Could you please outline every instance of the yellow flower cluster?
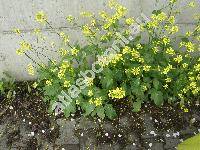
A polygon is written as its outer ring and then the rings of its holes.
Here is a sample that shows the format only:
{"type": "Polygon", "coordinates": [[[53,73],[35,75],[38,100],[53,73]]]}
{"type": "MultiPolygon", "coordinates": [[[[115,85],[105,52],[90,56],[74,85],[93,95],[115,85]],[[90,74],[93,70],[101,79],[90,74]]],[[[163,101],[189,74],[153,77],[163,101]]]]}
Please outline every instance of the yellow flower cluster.
{"type": "Polygon", "coordinates": [[[23,55],[27,50],[31,50],[31,44],[25,41],[21,41],[20,44],[20,48],[16,50],[16,54],[19,55],[23,55]]]}
{"type": "Polygon", "coordinates": [[[65,32],[60,32],[59,36],[60,34],[60,36],[63,40],[64,44],[70,43],[69,42],[69,36],[64,33],[65,32]]]}
{"type": "Polygon", "coordinates": [[[125,21],[125,22],[127,25],[131,25],[135,22],[133,18],[127,18],[125,21]]]}
{"type": "Polygon", "coordinates": [[[181,55],[178,55],[175,59],[174,57],[174,61],[178,63],[180,63],[183,59],[181,55]]]}
{"type": "Polygon", "coordinates": [[[64,83],[64,85],[63,86],[67,88],[71,86],[70,81],[65,80],[64,83]]]}
{"type": "Polygon", "coordinates": [[[164,74],[168,74],[169,71],[173,68],[172,65],[169,64],[166,68],[163,68],[165,69],[161,72],[164,74]]]}
{"type": "Polygon", "coordinates": [[[35,73],[33,65],[30,63],[29,63],[27,67],[28,74],[30,75],[34,75],[35,73]]]}
{"type": "Polygon", "coordinates": [[[127,46],[125,46],[122,51],[123,54],[127,54],[131,53],[131,48],[127,46]]]}
{"type": "Polygon", "coordinates": [[[174,24],[175,22],[175,17],[174,16],[170,16],[168,20],[170,24],[174,24]]]}
{"type": "Polygon", "coordinates": [[[172,47],[168,47],[170,48],[167,48],[166,53],[173,56],[174,54],[175,56],[175,52],[173,48],[172,47]]]}
{"type": "Polygon", "coordinates": [[[130,71],[134,74],[132,75],[139,75],[140,73],[140,68],[139,67],[135,67],[130,71]]]}
{"type": "Polygon", "coordinates": [[[73,22],[75,18],[71,15],[68,15],[66,18],[66,20],[70,23],[72,23],[73,22]]]}
{"type": "Polygon", "coordinates": [[[165,79],[166,83],[170,83],[172,80],[172,79],[168,77],[168,78],[165,79]]]}
{"type": "Polygon", "coordinates": [[[83,17],[92,17],[94,15],[92,13],[88,11],[89,12],[84,11],[86,12],[82,12],[79,14],[83,17]]]}
{"type": "Polygon", "coordinates": [[[66,70],[66,69],[70,67],[70,63],[68,61],[64,60],[59,68],[60,69],[58,73],[58,78],[61,79],[64,77],[66,70]]]}
{"type": "Polygon", "coordinates": [[[46,15],[43,11],[40,11],[36,13],[35,17],[36,21],[42,24],[45,24],[47,20],[47,16],[46,15]]]}
{"type": "Polygon", "coordinates": [[[114,64],[115,64],[120,61],[123,61],[123,57],[122,56],[124,55],[120,54],[113,54],[115,55],[111,56],[112,60],[111,58],[111,63],[114,64]]]}
{"type": "Polygon", "coordinates": [[[200,72],[200,64],[196,64],[194,67],[194,68],[196,72],[200,72]]]}
{"type": "Polygon", "coordinates": [[[93,84],[93,80],[95,79],[91,78],[87,77],[89,78],[86,78],[86,81],[88,86],[92,86],[93,84]]]}
{"type": "Polygon", "coordinates": [[[91,96],[89,97],[93,96],[93,91],[91,90],[88,91],[88,96],[91,96]]]}
{"type": "Polygon", "coordinates": [[[95,104],[95,106],[101,106],[102,104],[102,98],[100,97],[98,98],[90,99],[89,102],[91,104],[95,104]]]}
{"type": "Polygon", "coordinates": [[[79,51],[79,50],[75,48],[74,47],[71,51],[72,56],[77,56],[77,55],[79,51]]]}
{"type": "Polygon", "coordinates": [[[85,25],[82,27],[82,31],[84,35],[84,36],[89,37],[90,36],[94,36],[94,34],[91,29],[92,28],[88,26],[90,25],[85,25]]]}
{"type": "Polygon", "coordinates": [[[143,66],[143,70],[147,72],[150,71],[151,66],[145,65],[143,66]]]}
{"type": "Polygon", "coordinates": [[[160,12],[162,13],[155,15],[157,14],[153,14],[151,17],[152,21],[148,22],[147,25],[148,28],[155,28],[159,27],[159,23],[160,23],[165,20],[167,19],[167,15],[163,12],[160,12]]]}
{"type": "Polygon", "coordinates": [[[179,27],[177,26],[173,26],[166,29],[170,32],[168,33],[172,34],[177,33],[179,31],[179,27]]]}
{"type": "Polygon", "coordinates": [[[119,99],[126,97],[125,96],[125,92],[122,88],[118,88],[118,87],[114,90],[109,90],[109,92],[108,96],[113,99],[116,99],[114,98],[119,99]]]}
{"type": "Polygon", "coordinates": [[[68,51],[66,49],[62,48],[61,48],[57,51],[59,52],[61,56],[63,56],[67,55],[68,51]]]}
{"type": "Polygon", "coordinates": [[[163,43],[166,45],[170,43],[170,39],[166,37],[163,38],[163,43]]]}
{"type": "Polygon", "coordinates": [[[46,80],[46,84],[47,86],[51,86],[52,84],[52,80],[46,80]]]}

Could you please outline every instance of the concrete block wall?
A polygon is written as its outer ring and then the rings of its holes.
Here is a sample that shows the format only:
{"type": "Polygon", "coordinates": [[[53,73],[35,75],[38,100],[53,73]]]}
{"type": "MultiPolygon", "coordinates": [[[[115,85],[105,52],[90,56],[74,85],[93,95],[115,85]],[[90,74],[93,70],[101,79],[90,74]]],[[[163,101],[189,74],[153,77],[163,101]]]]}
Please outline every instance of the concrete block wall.
{"type": "MultiPolygon", "coordinates": [[[[41,27],[34,21],[34,17],[36,12],[42,10],[47,14],[50,21],[53,27],[57,29],[59,28],[69,33],[70,37],[73,41],[79,40],[80,42],[84,43],[84,40],[81,39],[81,32],[73,30],[70,27],[69,29],[65,19],[67,15],[71,15],[78,16],[80,12],[87,10],[93,12],[98,13],[99,10],[106,10],[105,6],[108,0],[49,0],[0,0],[0,77],[2,77],[2,72],[5,71],[10,73],[14,77],[18,80],[24,80],[36,78],[28,75],[25,68],[30,60],[24,57],[17,56],[15,52],[19,45],[20,40],[19,36],[12,32],[12,28],[20,28],[23,32],[24,38],[32,42],[35,42],[35,38],[32,36],[31,31],[35,28],[41,28],[42,32],[50,37],[50,41],[55,41],[56,44],[59,41],[55,34],[51,29],[47,28],[41,27]]],[[[119,2],[126,6],[129,10],[129,16],[139,17],[142,11],[145,15],[149,16],[154,9],[160,7],[169,0],[119,0],[119,2]]],[[[194,9],[184,10],[183,15],[180,15],[177,22],[190,29],[193,27],[194,21],[191,16],[195,13],[200,13],[200,0],[195,0],[198,6],[194,9]]],[[[192,0],[178,0],[181,2],[177,7],[183,6],[192,0]]]]}

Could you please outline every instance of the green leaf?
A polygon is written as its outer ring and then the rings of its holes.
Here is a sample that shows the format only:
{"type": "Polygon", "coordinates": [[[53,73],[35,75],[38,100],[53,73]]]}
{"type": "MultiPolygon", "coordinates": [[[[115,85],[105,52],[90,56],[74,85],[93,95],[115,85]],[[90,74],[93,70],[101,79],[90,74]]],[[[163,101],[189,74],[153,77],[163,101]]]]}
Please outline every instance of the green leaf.
{"type": "Polygon", "coordinates": [[[101,81],[103,88],[107,89],[112,88],[114,83],[113,74],[111,70],[110,69],[106,69],[108,70],[105,70],[104,74],[105,72],[105,76],[103,77],[102,77],[101,81]]]}
{"type": "Polygon", "coordinates": [[[142,100],[138,99],[137,100],[137,101],[133,103],[133,112],[139,112],[141,108],[142,100]]]}
{"type": "Polygon", "coordinates": [[[178,150],[199,150],[200,148],[200,134],[199,134],[195,136],[186,140],[180,144],[178,146],[178,150]]]}
{"type": "Polygon", "coordinates": [[[153,85],[156,90],[158,90],[160,85],[160,82],[156,79],[153,80],[153,85]]]}
{"type": "Polygon", "coordinates": [[[104,107],[106,115],[109,119],[114,119],[117,115],[115,110],[111,104],[106,104],[104,107]]]}
{"type": "Polygon", "coordinates": [[[98,117],[100,117],[102,119],[106,118],[105,117],[105,111],[103,107],[97,107],[96,110],[98,117]]]}
{"type": "Polygon", "coordinates": [[[161,106],[162,105],[164,100],[163,99],[163,93],[160,91],[158,91],[154,89],[155,90],[152,90],[151,94],[151,98],[157,106],[161,106]]]}
{"type": "Polygon", "coordinates": [[[85,111],[85,114],[83,115],[87,116],[93,112],[95,108],[95,105],[91,104],[88,102],[84,102],[82,106],[82,107],[85,111]]]}

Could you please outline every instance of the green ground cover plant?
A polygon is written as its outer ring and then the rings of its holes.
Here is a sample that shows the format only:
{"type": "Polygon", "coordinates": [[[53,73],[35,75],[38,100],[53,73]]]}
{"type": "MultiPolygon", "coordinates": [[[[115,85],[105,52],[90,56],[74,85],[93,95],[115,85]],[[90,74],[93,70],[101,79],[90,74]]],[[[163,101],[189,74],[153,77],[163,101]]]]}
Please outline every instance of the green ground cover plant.
{"type": "Polygon", "coordinates": [[[138,23],[137,19],[133,17],[127,17],[128,10],[116,1],[110,0],[108,4],[110,12],[100,11],[98,15],[91,12],[81,12],[80,16],[84,19],[86,23],[80,24],[78,18],[74,17],[70,15],[66,17],[67,24],[82,31],[82,35],[87,40],[86,45],[81,45],[78,43],[72,44],[68,35],[63,31],[55,30],[49,22],[47,15],[42,11],[38,12],[35,17],[36,21],[43,26],[51,27],[62,42],[57,49],[54,42],[48,42],[48,37],[44,36],[40,29],[35,29],[33,33],[42,43],[49,43],[50,49],[40,47],[24,39],[20,29],[15,29],[15,32],[21,36],[22,40],[19,47],[16,52],[20,55],[24,55],[32,60],[33,63],[28,64],[28,74],[33,75],[38,74],[38,80],[33,84],[33,88],[37,88],[44,92],[44,100],[50,104],[49,108],[50,112],[55,112],[52,108],[57,101],[65,100],[65,107],[63,107],[64,114],[69,117],[71,113],[75,113],[78,110],[82,110],[85,116],[97,116],[103,119],[107,116],[110,120],[117,116],[116,107],[115,103],[121,102],[130,107],[136,112],[140,111],[142,104],[146,102],[153,102],[158,106],[162,106],[164,102],[172,104],[178,102],[181,108],[186,112],[188,111],[184,104],[199,98],[200,84],[200,60],[199,56],[200,24],[200,19],[199,14],[194,15],[196,22],[195,27],[189,31],[180,32],[180,27],[176,20],[176,16],[181,13],[181,9],[190,9],[195,6],[195,2],[190,2],[178,11],[175,6],[178,2],[175,0],[169,0],[167,4],[162,8],[153,11],[148,22],[145,22],[143,16],[142,23],[138,23]],[[95,66],[101,71],[80,81],[80,76],[92,67],[90,60],[100,62],[95,66]],[[112,51],[105,56],[104,54],[106,50],[112,47],[115,42],[123,38],[129,39],[129,42],[120,43],[116,44],[117,53],[112,51]],[[49,59],[48,64],[42,63],[37,61],[30,55],[34,53],[49,59]],[[52,51],[60,56],[59,60],[52,59],[47,55],[45,55],[47,51],[52,51]],[[128,38],[133,34],[133,27],[138,26],[140,31],[132,40],[128,38]],[[66,91],[74,93],[70,95],[73,99],[70,100],[66,98],[66,91]],[[86,84],[86,88],[80,88],[86,84]]]}

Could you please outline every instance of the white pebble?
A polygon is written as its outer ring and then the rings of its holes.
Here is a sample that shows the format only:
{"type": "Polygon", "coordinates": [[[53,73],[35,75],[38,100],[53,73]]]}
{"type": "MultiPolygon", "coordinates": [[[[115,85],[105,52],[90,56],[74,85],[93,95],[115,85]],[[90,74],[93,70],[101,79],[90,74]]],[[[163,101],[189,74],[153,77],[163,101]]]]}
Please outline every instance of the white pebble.
{"type": "Polygon", "coordinates": [[[106,133],[105,136],[108,136],[108,133],[106,133]]]}
{"type": "Polygon", "coordinates": [[[81,136],[83,136],[83,133],[81,133],[81,136]]]}
{"type": "Polygon", "coordinates": [[[200,132],[200,129],[198,129],[198,132],[200,132]]]}
{"type": "Polygon", "coordinates": [[[122,135],[120,134],[118,134],[118,137],[122,137],[122,135]]]}
{"type": "Polygon", "coordinates": [[[133,143],[134,146],[137,144],[133,143]]]}
{"type": "Polygon", "coordinates": [[[166,134],[166,137],[170,137],[170,134],[166,134]]]}
{"type": "Polygon", "coordinates": [[[30,125],[33,123],[29,122],[29,126],[30,125]]]}
{"type": "Polygon", "coordinates": [[[42,133],[45,133],[44,129],[43,131],[42,129],[42,133]]]}
{"type": "Polygon", "coordinates": [[[12,110],[14,108],[11,106],[8,108],[12,110]]]}
{"type": "Polygon", "coordinates": [[[159,122],[155,119],[155,121],[154,119],[155,123],[159,122]]]}
{"type": "Polygon", "coordinates": [[[149,143],[149,147],[152,147],[152,143],[149,143]]]}

